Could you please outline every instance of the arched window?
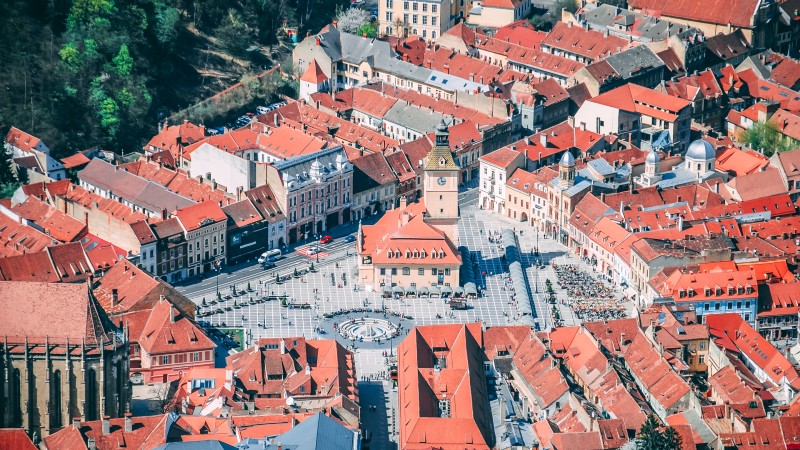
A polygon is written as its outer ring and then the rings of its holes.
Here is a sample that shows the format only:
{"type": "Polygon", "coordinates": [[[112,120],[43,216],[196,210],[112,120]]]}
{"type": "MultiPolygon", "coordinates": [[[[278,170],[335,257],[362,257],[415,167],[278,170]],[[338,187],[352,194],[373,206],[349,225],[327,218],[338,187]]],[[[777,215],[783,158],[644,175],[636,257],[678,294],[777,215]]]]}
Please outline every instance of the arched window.
{"type": "Polygon", "coordinates": [[[410,268],[408,267],[403,267],[402,270],[402,275],[410,275],[410,268]]]}

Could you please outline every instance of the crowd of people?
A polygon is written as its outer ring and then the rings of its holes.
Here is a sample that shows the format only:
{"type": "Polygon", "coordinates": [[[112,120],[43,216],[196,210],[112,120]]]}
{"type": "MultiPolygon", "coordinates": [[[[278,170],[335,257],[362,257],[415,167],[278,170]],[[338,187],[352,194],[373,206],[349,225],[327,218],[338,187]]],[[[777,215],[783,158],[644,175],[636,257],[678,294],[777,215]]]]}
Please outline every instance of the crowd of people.
{"type": "Polygon", "coordinates": [[[625,310],[621,302],[614,294],[613,290],[602,282],[573,264],[560,264],[552,263],[557,276],[557,285],[566,295],[566,300],[561,300],[562,304],[568,305],[574,312],[577,317],[583,321],[595,321],[625,318],[625,310]]]}

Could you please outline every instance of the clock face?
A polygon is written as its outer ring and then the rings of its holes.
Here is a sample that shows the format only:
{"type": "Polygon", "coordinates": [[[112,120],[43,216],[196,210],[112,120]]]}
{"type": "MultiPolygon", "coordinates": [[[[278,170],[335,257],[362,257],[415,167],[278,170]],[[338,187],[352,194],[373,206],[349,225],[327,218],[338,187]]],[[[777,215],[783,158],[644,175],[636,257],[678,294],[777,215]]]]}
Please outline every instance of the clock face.
{"type": "Polygon", "coordinates": [[[446,178],[442,176],[443,177],[439,177],[437,181],[440,186],[444,186],[446,183],[446,178]]]}

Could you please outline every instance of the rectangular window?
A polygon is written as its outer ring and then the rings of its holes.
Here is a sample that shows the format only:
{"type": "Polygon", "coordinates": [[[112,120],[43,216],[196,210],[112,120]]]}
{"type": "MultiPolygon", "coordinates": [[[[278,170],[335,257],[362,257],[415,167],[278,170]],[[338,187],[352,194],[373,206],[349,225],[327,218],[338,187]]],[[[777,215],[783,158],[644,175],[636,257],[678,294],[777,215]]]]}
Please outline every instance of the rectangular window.
{"type": "Polygon", "coordinates": [[[194,352],[193,355],[193,361],[200,361],[200,352],[194,352]]]}
{"type": "Polygon", "coordinates": [[[385,268],[381,268],[380,271],[380,275],[385,276],[386,274],[386,270],[385,268]]]}
{"type": "Polygon", "coordinates": [[[169,362],[169,356],[162,356],[162,360],[161,364],[163,365],[167,365],[169,362]]]}
{"type": "Polygon", "coordinates": [[[397,268],[392,268],[391,271],[391,275],[397,275],[397,268]]]}
{"type": "Polygon", "coordinates": [[[422,276],[423,274],[424,276],[424,269],[420,268],[419,270],[418,268],[418,275],[422,276]]]}
{"type": "Polygon", "coordinates": [[[450,275],[450,270],[449,268],[445,268],[444,270],[444,274],[446,275],[450,275]]]}

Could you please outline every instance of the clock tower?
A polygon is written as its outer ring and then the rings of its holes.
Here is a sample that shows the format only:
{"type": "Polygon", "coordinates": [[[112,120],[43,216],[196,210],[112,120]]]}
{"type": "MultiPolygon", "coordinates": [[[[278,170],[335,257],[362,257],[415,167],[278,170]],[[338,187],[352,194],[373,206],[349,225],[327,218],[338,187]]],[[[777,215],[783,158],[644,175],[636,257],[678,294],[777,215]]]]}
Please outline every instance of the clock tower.
{"type": "Polygon", "coordinates": [[[459,217],[458,194],[458,184],[459,168],[453,158],[449,144],[449,134],[447,126],[443,120],[436,130],[435,145],[423,162],[424,203],[427,211],[425,222],[443,231],[454,244],[458,246],[458,223],[459,217]]]}

